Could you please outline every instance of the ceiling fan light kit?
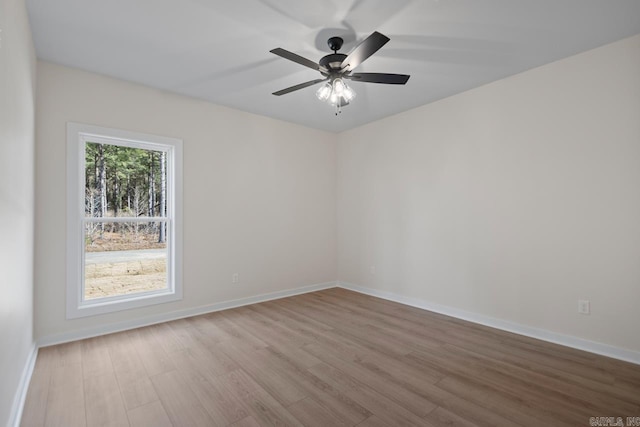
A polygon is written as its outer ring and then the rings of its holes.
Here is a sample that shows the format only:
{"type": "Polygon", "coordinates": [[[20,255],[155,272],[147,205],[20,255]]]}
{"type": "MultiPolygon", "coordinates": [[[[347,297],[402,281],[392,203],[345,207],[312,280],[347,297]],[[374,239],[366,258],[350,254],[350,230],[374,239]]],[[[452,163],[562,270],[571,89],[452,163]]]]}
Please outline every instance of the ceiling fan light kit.
{"type": "Polygon", "coordinates": [[[342,107],[348,105],[356,96],[355,91],[346,84],[345,80],[359,81],[369,83],[392,84],[405,85],[410,76],[401,74],[371,73],[351,73],[355,68],[385,45],[391,39],[378,32],[374,32],[347,55],[338,53],[343,44],[343,39],[339,37],[332,37],[328,39],[328,44],[333,53],[325,56],[317,63],[281,48],[272,49],[270,52],[282,57],[320,72],[324,78],[314,80],[296,85],[273,93],[273,95],[279,96],[323,82],[325,83],[315,92],[318,99],[336,108],[336,115],[340,114],[342,107]]]}
{"type": "Polygon", "coordinates": [[[336,115],[341,113],[341,107],[349,104],[356,96],[356,92],[344,82],[342,78],[336,77],[331,82],[327,82],[316,91],[316,96],[320,101],[324,101],[336,108],[336,115]]]}

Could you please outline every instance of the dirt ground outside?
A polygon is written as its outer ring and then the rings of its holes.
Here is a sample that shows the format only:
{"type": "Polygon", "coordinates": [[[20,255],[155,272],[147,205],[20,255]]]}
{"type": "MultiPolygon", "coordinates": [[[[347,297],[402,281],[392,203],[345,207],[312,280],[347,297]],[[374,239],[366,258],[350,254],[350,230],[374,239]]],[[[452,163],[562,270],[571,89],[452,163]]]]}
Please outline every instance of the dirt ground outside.
{"type": "MultiPolygon", "coordinates": [[[[166,258],[152,257],[148,259],[136,259],[113,262],[97,262],[85,264],[85,299],[91,299],[130,294],[163,289],[167,287],[167,262],[166,258]]],[[[111,231],[107,230],[100,235],[97,231],[91,238],[87,237],[85,244],[85,253],[105,253],[117,251],[132,251],[150,249],[166,249],[166,242],[159,243],[157,233],[134,232],[130,230],[111,231]]]]}
{"type": "Polygon", "coordinates": [[[157,233],[145,233],[117,232],[105,231],[100,238],[98,231],[96,231],[95,236],[86,238],[85,245],[85,252],[92,252],[117,251],[127,250],[165,248],[167,244],[158,242],[158,237],[157,233]]]}
{"type": "Polygon", "coordinates": [[[91,299],[142,292],[166,288],[167,284],[166,277],[166,259],[144,259],[135,261],[91,264],[86,264],[85,269],[85,299],[91,299]]]}

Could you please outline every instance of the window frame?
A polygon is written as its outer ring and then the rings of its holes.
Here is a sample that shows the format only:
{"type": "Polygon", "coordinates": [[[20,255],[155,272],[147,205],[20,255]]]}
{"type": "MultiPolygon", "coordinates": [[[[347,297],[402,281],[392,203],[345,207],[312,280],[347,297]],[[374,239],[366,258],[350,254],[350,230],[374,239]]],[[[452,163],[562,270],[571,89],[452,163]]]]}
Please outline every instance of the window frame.
{"type": "Polygon", "coordinates": [[[182,160],[182,140],[173,138],[77,123],[67,122],[67,266],[66,319],[73,319],[181,300],[183,299],[182,278],[182,178],[183,173],[182,160]],[[167,222],[167,288],[158,290],[84,300],[84,270],[85,262],[84,233],[85,223],[100,221],[85,215],[85,152],[86,142],[99,143],[166,152],[167,170],[166,186],[167,194],[166,217],[105,217],[104,222],[148,222],[167,222]]]}

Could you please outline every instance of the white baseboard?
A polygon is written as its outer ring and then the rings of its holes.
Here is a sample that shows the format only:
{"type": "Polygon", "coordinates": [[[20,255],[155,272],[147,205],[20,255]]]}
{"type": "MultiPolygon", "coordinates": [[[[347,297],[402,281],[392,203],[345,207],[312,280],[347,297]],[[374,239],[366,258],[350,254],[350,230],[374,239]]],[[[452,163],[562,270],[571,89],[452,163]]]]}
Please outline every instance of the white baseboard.
{"type": "Polygon", "coordinates": [[[45,336],[38,339],[37,342],[38,347],[44,347],[93,337],[137,328],[154,324],[238,307],[287,297],[337,287],[337,282],[333,281],[329,282],[306,286],[249,297],[201,306],[184,310],[180,310],[149,316],[128,321],[113,323],[107,325],[84,329],[60,334],[45,336]]]}
{"type": "Polygon", "coordinates": [[[38,347],[34,343],[31,348],[21,376],[19,385],[16,392],[11,410],[8,426],[18,427],[20,424],[28,390],[35,365],[38,351],[38,347]]]}
{"type": "Polygon", "coordinates": [[[617,347],[557,333],[483,315],[425,301],[420,299],[404,296],[390,292],[382,291],[345,282],[339,281],[337,286],[345,289],[419,308],[502,330],[585,351],[613,358],[640,365],[640,352],[617,347]]]}

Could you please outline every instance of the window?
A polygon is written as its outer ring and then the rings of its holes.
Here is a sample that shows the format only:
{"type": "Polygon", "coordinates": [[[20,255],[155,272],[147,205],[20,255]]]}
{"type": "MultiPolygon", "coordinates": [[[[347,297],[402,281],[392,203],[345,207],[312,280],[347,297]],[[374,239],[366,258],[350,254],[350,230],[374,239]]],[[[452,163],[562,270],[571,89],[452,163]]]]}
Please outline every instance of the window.
{"type": "Polygon", "coordinates": [[[72,123],[67,123],[67,183],[68,187],[67,238],[67,318],[75,318],[182,299],[181,276],[182,140],[72,123]]]}

